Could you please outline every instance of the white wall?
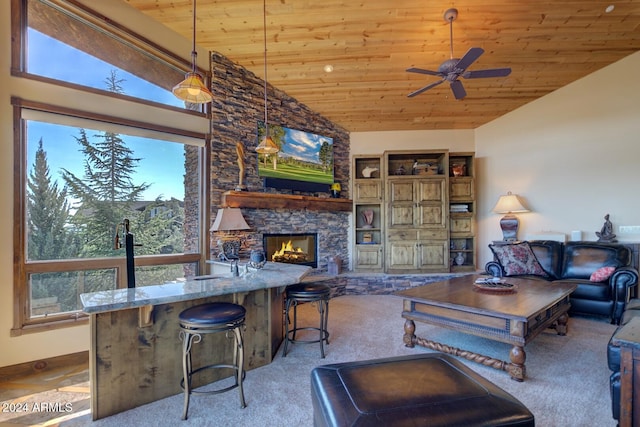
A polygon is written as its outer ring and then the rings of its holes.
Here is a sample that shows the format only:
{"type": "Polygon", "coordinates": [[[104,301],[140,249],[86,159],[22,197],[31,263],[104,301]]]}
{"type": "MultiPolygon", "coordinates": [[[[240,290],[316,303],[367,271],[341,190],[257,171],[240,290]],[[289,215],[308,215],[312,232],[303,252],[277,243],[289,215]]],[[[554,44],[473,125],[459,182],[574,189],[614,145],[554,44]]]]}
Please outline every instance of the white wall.
{"type": "MultiPolygon", "coordinates": [[[[93,94],[86,94],[80,97],[78,91],[60,88],[44,83],[15,78],[10,75],[11,28],[10,23],[11,12],[10,1],[0,1],[0,183],[0,226],[4,233],[4,240],[0,248],[0,367],[39,359],[88,350],[89,340],[89,326],[77,326],[45,332],[31,333],[15,337],[10,337],[10,331],[13,326],[14,299],[13,292],[13,231],[16,221],[13,217],[13,112],[10,100],[11,96],[17,96],[24,99],[91,111],[205,133],[208,133],[208,119],[190,117],[185,119],[183,115],[120,100],[109,99],[93,94]]],[[[153,40],[160,41],[171,50],[190,60],[191,42],[179,36],[141,14],[120,0],[102,0],[98,2],[90,0],[81,0],[92,8],[153,40]]],[[[203,51],[199,56],[199,66],[208,69],[207,53],[203,51]]]]}
{"type": "Polygon", "coordinates": [[[354,132],[350,134],[351,154],[380,154],[386,150],[418,150],[447,149],[452,152],[466,152],[475,150],[474,135],[474,130],[433,130],[435,131],[361,132],[354,132]]]}
{"type": "MultiPolygon", "coordinates": [[[[599,231],[604,222],[604,215],[609,213],[619,241],[640,241],[640,234],[619,233],[619,227],[625,225],[640,225],[640,199],[637,194],[636,183],[640,182],[640,80],[634,77],[640,75],[640,51],[477,129],[475,135],[479,189],[478,216],[480,241],[486,246],[491,240],[502,239],[498,223],[500,215],[490,212],[500,195],[510,191],[523,196],[532,212],[518,215],[521,222],[519,235],[522,239],[526,234],[553,231],[565,233],[569,238],[572,230],[581,230],[583,240],[596,240],[595,231],[599,231]]],[[[489,251],[483,250],[480,266],[490,259],[489,251]]]]}

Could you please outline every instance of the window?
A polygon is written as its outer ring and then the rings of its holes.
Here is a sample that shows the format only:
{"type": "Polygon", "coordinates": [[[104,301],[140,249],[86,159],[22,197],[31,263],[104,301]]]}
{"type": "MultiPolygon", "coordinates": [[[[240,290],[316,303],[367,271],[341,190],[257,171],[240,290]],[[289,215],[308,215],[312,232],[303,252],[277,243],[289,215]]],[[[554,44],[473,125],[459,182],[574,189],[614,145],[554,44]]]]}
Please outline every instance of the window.
{"type": "Polygon", "coordinates": [[[134,236],[136,263],[136,286],[142,286],[173,281],[198,272],[201,251],[198,200],[185,200],[185,175],[200,174],[203,141],[195,138],[77,117],[42,110],[42,104],[31,110],[28,102],[13,100],[20,112],[22,133],[19,137],[20,152],[25,156],[19,193],[24,195],[24,230],[20,244],[24,252],[20,269],[24,272],[25,296],[25,325],[53,320],[76,318],[81,310],[80,294],[126,287],[124,249],[116,244],[116,233],[124,239],[123,219],[129,220],[129,230],[134,236]],[[188,219],[185,214],[185,203],[195,204],[188,219]]]}
{"type": "Polygon", "coordinates": [[[180,108],[198,111],[202,106],[186,103],[173,96],[171,90],[174,85],[182,80],[186,71],[190,71],[189,65],[136,35],[92,14],[92,12],[64,2],[49,0],[26,0],[27,19],[26,38],[23,44],[25,61],[21,68],[23,72],[75,85],[106,91],[112,95],[116,94],[180,108]],[[110,78],[113,73],[117,73],[117,79],[110,78]]]}
{"type": "Polygon", "coordinates": [[[184,106],[170,92],[171,86],[183,78],[182,63],[147,41],[72,2],[61,0],[13,0],[14,10],[26,11],[27,19],[12,19],[13,24],[26,26],[12,29],[14,36],[12,59],[13,74],[42,88],[42,82],[59,92],[59,105],[53,105],[45,92],[41,102],[38,91],[28,91],[32,99],[13,98],[15,171],[14,292],[17,307],[12,335],[70,325],[84,320],[80,298],[82,293],[127,287],[126,262],[123,249],[116,245],[116,231],[123,237],[123,222],[127,218],[134,238],[136,287],[164,283],[200,273],[207,243],[203,232],[204,156],[206,134],[193,130],[208,128],[208,118],[202,114],[194,115],[190,105],[184,106]],[[65,99],[65,93],[77,93],[78,89],[105,100],[97,103],[72,103],[65,99]],[[163,111],[186,129],[169,126],[152,113],[145,114],[142,109],[154,107],[163,111]],[[140,112],[143,121],[125,116],[127,108],[140,112]],[[78,110],[77,104],[96,109],[92,111],[78,110]]]}

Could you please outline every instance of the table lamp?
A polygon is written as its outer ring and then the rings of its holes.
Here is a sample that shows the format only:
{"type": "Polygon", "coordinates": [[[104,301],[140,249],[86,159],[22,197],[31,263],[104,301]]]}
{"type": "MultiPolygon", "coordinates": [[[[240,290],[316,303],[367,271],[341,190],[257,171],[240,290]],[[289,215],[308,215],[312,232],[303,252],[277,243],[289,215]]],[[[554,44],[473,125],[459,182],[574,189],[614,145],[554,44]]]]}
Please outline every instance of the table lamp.
{"type": "MultiPolygon", "coordinates": [[[[233,231],[248,230],[250,229],[243,216],[239,208],[222,208],[218,210],[214,223],[209,230],[215,232],[221,231],[228,232],[233,231]]],[[[217,241],[220,252],[219,257],[224,260],[235,260],[239,259],[239,252],[242,242],[239,237],[234,237],[230,234],[227,234],[217,241]]]]}
{"type": "Polygon", "coordinates": [[[501,196],[493,209],[493,212],[501,214],[506,214],[500,221],[500,226],[503,233],[503,241],[516,241],[516,238],[519,225],[519,220],[513,213],[519,213],[530,212],[523,204],[517,195],[508,192],[507,194],[501,196]]]}

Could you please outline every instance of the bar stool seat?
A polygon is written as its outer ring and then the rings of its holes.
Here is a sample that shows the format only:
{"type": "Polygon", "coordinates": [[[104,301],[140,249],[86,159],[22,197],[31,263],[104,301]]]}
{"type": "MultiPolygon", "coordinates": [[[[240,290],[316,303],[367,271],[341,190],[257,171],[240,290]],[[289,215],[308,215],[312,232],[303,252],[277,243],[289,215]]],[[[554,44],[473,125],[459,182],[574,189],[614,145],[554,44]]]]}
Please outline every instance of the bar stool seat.
{"type": "Polygon", "coordinates": [[[225,392],[235,388],[239,388],[241,407],[246,407],[242,384],[244,377],[244,353],[242,331],[245,325],[246,308],[237,304],[221,302],[214,302],[198,305],[184,310],[179,314],[180,330],[180,338],[183,343],[183,378],[180,384],[184,392],[184,409],[182,419],[187,420],[190,394],[216,394],[225,392]],[[200,342],[203,334],[219,333],[225,331],[229,339],[231,334],[235,340],[233,364],[216,363],[192,369],[192,344],[200,342]],[[192,377],[197,373],[206,369],[230,369],[234,370],[235,383],[222,389],[207,391],[194,390],[192,386],[192,377]]]}
{"type": "Polygon", "coordinates": [[[325,358],[324,343],[329,344],[328,319],[328,307],[330,296],[330,287],[324,284],[310,282],[312,283],[302,283],[288,286],[286,289],[285,303],[286,331],[284,342],[283,357],[286,357],[289,343],[301,343],[305,344],[314,343],[320,343],[321,358],[325,358]],[[297,325],[297,305],[304,303],[313,303],[317,305],[320,317],[319,327],[306,326],[302,327],[297,325]],[[317,331],[319,334],[318,339],[296,339],[296,333],[303,330],[317,331]],[[290,322],[290,309],[293,308],[293,323],[290,322]]]}

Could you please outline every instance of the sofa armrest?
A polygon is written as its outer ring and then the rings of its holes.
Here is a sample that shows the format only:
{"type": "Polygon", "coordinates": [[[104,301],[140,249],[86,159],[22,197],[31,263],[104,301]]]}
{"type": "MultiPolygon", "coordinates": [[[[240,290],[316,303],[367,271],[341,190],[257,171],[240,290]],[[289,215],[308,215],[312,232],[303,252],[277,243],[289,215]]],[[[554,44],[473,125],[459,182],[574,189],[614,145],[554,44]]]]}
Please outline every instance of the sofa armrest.
{"type": "Polygon", "coordinates": [[[505,274],[500,264],[496,261],[489,261],[485,266],[485,271],[490,275],[494,277],[504,277],[505,274]]]}
{"type": "Polygon", "coordinates": [[[613,304],[612,323],[619,324],[621,320],[627,304],[630,300],[632,291],[638,284],[638,271],[632,267],[619,267],[612,275],[609,280],[610,289],[613,300],[613,304]]]}
{"type": "Polygon", "coordinates": [[[629,300],[631,296],[631,291],[638,283],[638,272],[635,268],[626,266],[616,269],[610,278],[609,282],[614,300],[614,302],[620,302],[626,304],[629,300]]]}

